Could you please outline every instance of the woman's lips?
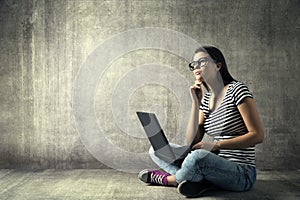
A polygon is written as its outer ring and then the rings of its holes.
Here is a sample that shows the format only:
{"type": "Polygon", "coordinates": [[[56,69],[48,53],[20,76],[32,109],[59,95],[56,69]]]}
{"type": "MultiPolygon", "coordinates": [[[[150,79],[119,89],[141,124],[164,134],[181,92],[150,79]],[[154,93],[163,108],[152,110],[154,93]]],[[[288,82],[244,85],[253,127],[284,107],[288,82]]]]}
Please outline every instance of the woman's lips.
{"type": "Polygon", "coordinates": [[[202,73],[200,71],[196,71],[195,74],[196,75],[200,75],[202,73]]]}

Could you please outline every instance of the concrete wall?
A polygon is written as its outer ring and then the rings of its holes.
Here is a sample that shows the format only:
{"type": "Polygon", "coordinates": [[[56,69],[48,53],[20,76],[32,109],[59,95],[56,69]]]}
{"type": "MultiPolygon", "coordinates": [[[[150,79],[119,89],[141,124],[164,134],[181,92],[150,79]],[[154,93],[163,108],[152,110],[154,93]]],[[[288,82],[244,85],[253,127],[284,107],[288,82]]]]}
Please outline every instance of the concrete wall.
{"type": "MultiPolygon", "coordinates": [[[[73,115],[77,105],[73,104],[76,79],[80,74],[83,63],[90,58],[89,55],[102,43],[112,36],[134,28],[157,27],[174,30],[196,40],[201,44],[215,45],[221,49],[226,57],[230,71],[235,78],[246,83],[253,92],[265,130],[266,136],[264,143],[257,146],[257,164],[260,169],[299,169],[299,108],[298,99],[299,93],[300,34],[300,2],[296,0],[261,1],[231,0],[224,1],[198,0],[189,1],[171,0],[135,0],[131,1],[61,0],[46,1],[42,0],[30,1],[0,0],[0,111],[0,168],[105,168],[106,166],[96,159],[83,141],[85,136],[77,129],[88,130],[92,127],[78,127],[81,117],[73,115]]],[[[182,109],[187,107],[189,99],[188,89],[183,82],[177,84],[179,77],[191,84],[194,78],[187,69],[187,61],[179,56],[159,49],[140,49],[121,55],[105,68],[101,76],[95,72],[98,79],[94,97],[94,114],[101,128],[98,132],[115,146],[129,152],[146,153],[150,143],[145,138],[130,134],[130,131],[143,133],[134,114],[134,110],[145,110],[157,112],[171,141],[181,143],[183,136],[182,127],[185,121],[182,109]],[[148,82],[135,87],[122,106],[117,106],[119,110],[113,111],[113,101],[118,98],[114,91],[121,87],[126,95],[126,87],[129,88],[147,75],[141,73],[140,77],[131,77],[124,82],[127,74],[148,63],[156,63],[169,67],[170,72],[177,72],[177,77],[169,76],[163,67],[150,76],[157,76],[157,84],[148,82]],[[123,118],[134,125],[124,130],[115,122],[123,118]],[[171,82],[185,97],[180,98],[164,83],[171,82]]],[[[112,161],[118,163],[117,155],[111,154],[112,161]]],[[[88,81],[84,87],[93,90],[88,81]]],[[[127,41],[123,41],[124,49],[127,41]]],[[[109,54],[109,50],[101,53],[109,54]]],[[[173,41],[179,45],[180,41],[173,41]]]]}

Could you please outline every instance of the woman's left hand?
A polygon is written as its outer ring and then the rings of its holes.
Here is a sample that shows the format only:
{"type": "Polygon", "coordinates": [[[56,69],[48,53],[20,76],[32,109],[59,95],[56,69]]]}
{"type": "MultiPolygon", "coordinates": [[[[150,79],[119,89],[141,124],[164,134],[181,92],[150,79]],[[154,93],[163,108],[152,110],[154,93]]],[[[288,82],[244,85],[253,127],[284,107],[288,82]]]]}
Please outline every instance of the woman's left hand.
{"type": "Polygon", "coordinates": [[[197,143],[192,147],[193,150],[198,149],[204,149],[210,151],[218,151],[219,149],[218,142],[203,142],[201,141],[197,143]]]}

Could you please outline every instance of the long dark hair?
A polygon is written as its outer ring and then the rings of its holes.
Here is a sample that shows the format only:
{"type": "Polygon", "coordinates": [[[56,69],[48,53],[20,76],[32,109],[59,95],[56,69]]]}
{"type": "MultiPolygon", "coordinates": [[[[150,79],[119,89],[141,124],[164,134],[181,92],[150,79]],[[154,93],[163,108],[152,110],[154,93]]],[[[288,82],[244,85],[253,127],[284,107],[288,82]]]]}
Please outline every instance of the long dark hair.
{"type": "MultiPolygon", "coordinates": [[[[209,54],[209,55],[215,62],[216,63],[221,63],[220,73],[224,84],[224,86],[230,83],[235,80],[231,75],[228,70],[226,62],[224,57],[222,53],[218,48],[211,46],[203,46],[195,50],[194,55],[197,53],[202,52],[209,54]]],[[[202,82],[205,88],[209,91],[209,87],[204,81],[202,82]]]]}

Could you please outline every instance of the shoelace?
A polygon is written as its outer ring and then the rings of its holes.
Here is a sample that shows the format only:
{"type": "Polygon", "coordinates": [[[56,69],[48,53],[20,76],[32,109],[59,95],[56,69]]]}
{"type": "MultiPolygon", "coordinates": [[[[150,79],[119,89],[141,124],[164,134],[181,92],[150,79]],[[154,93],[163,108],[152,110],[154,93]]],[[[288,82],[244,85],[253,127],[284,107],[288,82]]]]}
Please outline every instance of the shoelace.
{"type": "Polygon", "coordinates": [[[164,175],[151,173],[150,178],[151,182],[154,183],[160,184],[163,185],[163,179],[165,176],[164,175]]]}

